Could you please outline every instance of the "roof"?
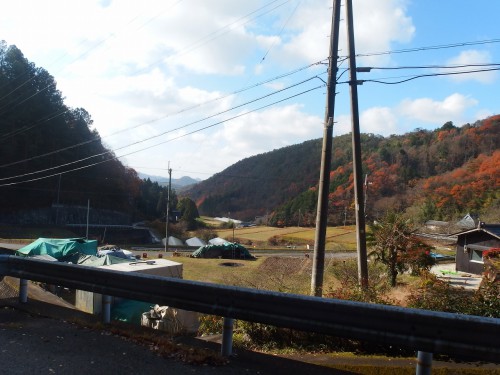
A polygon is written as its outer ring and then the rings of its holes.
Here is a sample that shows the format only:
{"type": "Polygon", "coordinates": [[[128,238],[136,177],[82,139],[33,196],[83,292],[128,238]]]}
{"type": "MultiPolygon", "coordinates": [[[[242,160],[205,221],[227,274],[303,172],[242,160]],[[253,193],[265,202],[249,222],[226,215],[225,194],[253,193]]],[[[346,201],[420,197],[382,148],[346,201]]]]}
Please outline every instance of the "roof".
{"type": "Polygon", "coordinates": [[[206,245],[207,243],[203,240],[197,237],[193,237],[186,240],[186,244],[189,246],[196,246],[198,247],[206,245]]]}
{"type": "MultiPolygon", "coordinates": [[[[184,246],[184,243],[179,239],[175,237],[171,236],[169,236],[168,239],[168,245],[171,246],[184,246]]],[[[161,241],[164,246],[165,244],[165,239],[164,237],[161,241]]]]}
{"type": "Polygon", "coordinates": [[[425,225],[430,226],[445,226],[449,225],[449,223],[445,221],[429,220],[426,223],[425,221],[425,225]]]}
{"type": "Polygon", "coordinates": [[[478,227],[474,229],[458,233],[457,232],[457,236],[478,232],[485,232],[498,239],[500,239],[500,224],[490,224],[480,223],[479,227],[478,227]]]}
{"type": "Polygon", "coordinates": [[[464,216],[461,220],[456,223],[457,226],[466,229],[471,229],[477,227],[478,222],[478,218],[477,215],[471,215],[469,212],[468,214],[464,216]]]}

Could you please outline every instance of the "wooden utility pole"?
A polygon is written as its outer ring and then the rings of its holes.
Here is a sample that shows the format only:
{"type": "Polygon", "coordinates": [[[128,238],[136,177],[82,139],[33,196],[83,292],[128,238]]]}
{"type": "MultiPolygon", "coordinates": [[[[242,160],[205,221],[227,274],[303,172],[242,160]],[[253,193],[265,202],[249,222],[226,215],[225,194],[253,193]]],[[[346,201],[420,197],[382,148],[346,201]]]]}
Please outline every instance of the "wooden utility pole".
{"type": "Polygon", "coordinates": [[[165,247],[165,252],[167,252],[168,248],[168,230],[169,216],[170,200],[171,180],[171,176],[172,170],[170,167],[170,162],[168,162],[168,166],[169,180],[167,192],[167,198],[166,217],[166,228],[165,247]]]}
{"type": "Polygon", "coordinates": [[[357,243],[358,267],[358,278],[359,284],[363,287],[368,287],[368,281],[367,255],[366,244],[365,215],[363,193],[362,168],[360,138],[358,101],[356,67],[353,18],[352,0],[346,0],[346,16],[349,51],[349,65],[351,102],[352,126],[353,171],[355,194],[356,237],[357,243]]]}
{"type": "Polygon", "coordinates": [[[326,106],[322,149],[322,153],[318,196],[315,241],[312,270],[311,289],[311,295],[318,296],[322,296],[323,288],[323,281],[326,235],[328,212],[328,200],[330,180],[331,159],[332,149],[333,122],[336,90],[336,79],[338,56],[339,29],[340,17],[340,0],[333,0],[332,23],[331,28],[329,61],[326,106]]]}

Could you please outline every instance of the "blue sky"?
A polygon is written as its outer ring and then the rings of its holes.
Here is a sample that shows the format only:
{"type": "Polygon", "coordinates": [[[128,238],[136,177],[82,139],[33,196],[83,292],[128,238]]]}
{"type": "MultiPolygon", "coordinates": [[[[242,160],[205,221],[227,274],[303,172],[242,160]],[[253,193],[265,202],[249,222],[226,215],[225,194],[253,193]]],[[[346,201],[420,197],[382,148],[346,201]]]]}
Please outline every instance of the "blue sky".
{"type": "MultiPolygon", "coordinates": [[[[205,179],[243,158],[322,136],[325,98],[326,67],[323,63],[328,55],[332,0],[201,0],[135,1],[18,0],[4,5],[0,17],[0,38],[20,48],[27,58],[53,75],[69,106],[86,108],[104,141],[127,165],[143,173],[166,176],[169,161],[175,178],[185,175],[205,179]]],[[[372,70],[368,73],[358,73],[358,79],[392,82],[423,74],[500,67],[491,65],[458,69],[457,65],[500,64],[500,34],[497,21],[500,5],[497,0],[377,0],[353,0],[356,53],[370,55],[357,57],[357,65],[387,68],[435,66],[431,69],[372,70]],[[373,53],[465,44],[449,48],[425,49],[413,52],[378,54],[373,53]]],[[[400,134],[419,128],[434,129],[450,121],[459,126],[498,113],[499,72],[488,72],[421,78],[394,85],[366,82],[358,88],[361,131],[380,135],[400,134]]],[[[344,134],[350,131],[349,86],[339,83],[337,91],[334,134],[344,134]]],[[[347,55],[345,21],[340,24],[340,56],[347,55]]],[[[346,71],[338,81],[347,81],[349,77],[346,71]]],[[[346,61],[340,67],[341,74],[347,65],[346,61]]],[[[341,18],[346,18],[343,6],[341,18]]]]}

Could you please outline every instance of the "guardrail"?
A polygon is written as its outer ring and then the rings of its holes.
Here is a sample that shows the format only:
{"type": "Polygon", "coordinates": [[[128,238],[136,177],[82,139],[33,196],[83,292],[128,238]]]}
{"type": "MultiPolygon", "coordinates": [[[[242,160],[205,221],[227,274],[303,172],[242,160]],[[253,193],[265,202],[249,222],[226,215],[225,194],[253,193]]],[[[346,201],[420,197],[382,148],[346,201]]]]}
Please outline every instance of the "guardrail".
{"type": "Polygon", "coordinates": [[[235,319],[257,322],[295,329],[404,347],[427,353],[441,353],[464,359],[482,360],[498,363],[500,359],[500,319],[455,314],[323,298],[204,283],[179,279],[107,270],[77,265],[28,259],[14,256],[0,255],[0,276],[11,276],[26,280],[31,280],[109,295],[148,302],[235,319]]]}

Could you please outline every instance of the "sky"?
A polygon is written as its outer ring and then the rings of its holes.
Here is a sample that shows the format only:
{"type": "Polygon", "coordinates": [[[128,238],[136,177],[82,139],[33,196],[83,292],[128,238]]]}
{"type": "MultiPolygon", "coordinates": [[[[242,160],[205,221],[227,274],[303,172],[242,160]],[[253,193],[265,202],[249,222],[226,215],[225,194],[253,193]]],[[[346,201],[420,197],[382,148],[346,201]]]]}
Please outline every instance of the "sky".
{"type": "MultiPolygon", "coordinates": [[[[53,75],[68,107],[87,109],[105,145],[116,153],[123,163],[139,172],[167,177],[169,165],[174,179],[184,176],[206,179],[245,158],[323,136],[327,73],[333,0],[35,0],[17,0],[3,4],[0,16],[0,39],[18,47],[26,58],[53,75]]],[[[358,73],[358,100],[361,131],[386,136],[421,129],[436,129],[451,120],[457,127],[498,113],[499,76],[500,56],[499,1],[493,0],[353,0],[353,8],[356,61],[357,67],[372,67],[370,72],[358,73]],[[463,71],[491,69],[471,74],[463,71]]],[[[334,135],[348,134],[351,128],[347,39],[344,1],[342,1],[339,40],[339,66],[337,77],[334,135]]]]}

